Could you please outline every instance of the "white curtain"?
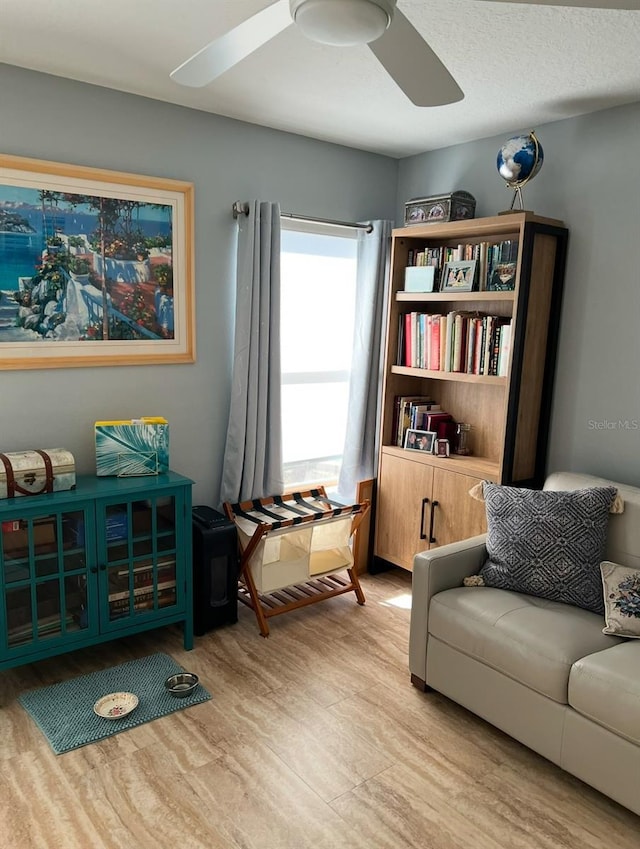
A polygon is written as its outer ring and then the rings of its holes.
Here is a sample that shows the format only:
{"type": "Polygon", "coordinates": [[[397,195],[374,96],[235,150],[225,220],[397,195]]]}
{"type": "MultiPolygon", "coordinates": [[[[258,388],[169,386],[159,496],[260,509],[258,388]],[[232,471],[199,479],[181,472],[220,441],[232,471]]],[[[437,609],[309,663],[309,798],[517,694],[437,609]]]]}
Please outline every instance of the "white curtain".
{"type": "Polygon", "coordinates": [[[352,367],[349,390],[348,426],[338,487],[338,498],[346,503],[355,502],[357,482],[375,477],[378,451],[385,322],[387,303],[392,222],[379,220],[372,222],[373,232],[360,231],[358,237],[356,305],[352,367]]]}
{"type": "Polygon", "coordinates": [[[253,201],[248,204],[249,214],[239,216],[238,233],[236,316],[233,377],[230,411],[223,465],[221,500],[233,503],[283,493],[281,430],[280,302],[280,206],[276,203],[253,201]]]}

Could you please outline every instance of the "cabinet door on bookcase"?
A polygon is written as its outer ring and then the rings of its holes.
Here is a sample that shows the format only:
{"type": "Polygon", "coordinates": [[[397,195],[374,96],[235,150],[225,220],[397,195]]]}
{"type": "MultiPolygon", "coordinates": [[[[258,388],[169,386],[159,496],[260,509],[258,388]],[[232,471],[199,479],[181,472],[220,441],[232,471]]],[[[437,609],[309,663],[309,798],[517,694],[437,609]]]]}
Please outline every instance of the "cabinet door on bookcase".
{"type": "Polygon", "coordinates": [[[436,547],[486,532],[486,512],[484,503],[468,496],[469,490],[479,482],[478,478],[462,474],[453,473],[443,469],[435,468],[433,479],[433,497],[430,507],[430,547],[436,547]]]}
{"type": "Polygon", "coordinates": [[[119,628],[127,621],[156,615],[158,611],[174,608],[183,597],[178,577],[177,562],[178,555],[177,522],[178,498],[171,493],[160,496],[135,500],[111,500],[99,505],[98,525],[101,614],[102,629],[119,628]]]}
{"type": "Polygon", "coordinates": [[[381,459],[379,479],[375,553],[377,557],[411,571],[415,554],[429,547],[428,536],[430,509],[434,467],[412,459],[385,453],[381,459]]]}
{"type": "Polygon", "coordinates": [[[56,647],[97,631],[91,612],[95,604],[93,585],[88,579],[88,573],[95,565],[88,548],[92,541],[92,517],[83,509],[54,510],[35,509],[28,499],[17,499],[2,506],[0,546],[1,583],[4,587],[3,609],[0,613],[0,659],[5,660],[38,650],[44,656],[56,652],[56,647]]]}

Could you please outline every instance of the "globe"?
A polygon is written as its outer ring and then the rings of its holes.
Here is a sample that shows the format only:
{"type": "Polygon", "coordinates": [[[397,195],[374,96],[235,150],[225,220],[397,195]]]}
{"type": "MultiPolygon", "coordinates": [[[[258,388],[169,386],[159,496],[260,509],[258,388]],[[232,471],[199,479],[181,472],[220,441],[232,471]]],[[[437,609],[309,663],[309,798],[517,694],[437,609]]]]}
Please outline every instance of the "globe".
{"type": "Polygon", "coordinates": [[[518,198],[520,209],[524,210],[522,194],[522,187],[538,173],[543,163],[544,157],[543,149],[536,136],[534,130],[525,135],[514,136],[506,141],[499,151],[497,157],[497,165],[499,173],[505,180],[508,187],[515,189],[511,205],[513,211],[516,199],[518,198]]]}
{"type": "Polygon", "coordinates": [[[509,138],[499,151],[497,157],[497,165],[499,173],[511,188],[516,188],[520,187],[533,178],[539,171],[543,163],[544,157],[543,149],[533,130],[529,134],[516,136],[509,138]]]}

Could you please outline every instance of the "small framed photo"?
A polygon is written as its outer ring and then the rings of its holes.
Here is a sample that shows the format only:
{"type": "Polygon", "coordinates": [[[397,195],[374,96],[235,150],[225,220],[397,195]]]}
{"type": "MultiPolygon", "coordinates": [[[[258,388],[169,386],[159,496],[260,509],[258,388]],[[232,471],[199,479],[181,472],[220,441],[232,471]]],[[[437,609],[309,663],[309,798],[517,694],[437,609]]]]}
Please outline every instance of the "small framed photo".
{"type": "Polygon", "coordinates": [[[435,443],[437,439],[437,434],[436,432],[413,429],[407,429],[405,436],[404,449],[419,450],[428,453],[433,453],[435,443]]]}
{"type": "Polygon", "coordinates": [[[440,457],[450,457],[450,444],[448,439],[443,438],[436,439],[435,449],[434,453],[440,457]]]}
{"type": "Polygon", "coordinates": [[[443,270],[441,289],[442,292],[467,292],[473,290],[474,284],[477,260],[466,260],[446,263],[443,270]]]}

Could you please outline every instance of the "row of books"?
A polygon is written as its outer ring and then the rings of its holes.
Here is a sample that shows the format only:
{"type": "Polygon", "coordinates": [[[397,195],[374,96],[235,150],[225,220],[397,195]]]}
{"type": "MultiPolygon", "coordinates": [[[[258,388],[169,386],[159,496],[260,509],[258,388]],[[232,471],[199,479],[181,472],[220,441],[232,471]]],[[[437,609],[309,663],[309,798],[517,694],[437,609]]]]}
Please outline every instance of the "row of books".
{"type": "MultiPolygon", "coordinates": [[[[130,614],[130,601],[128,593],[125,598],[114,600],[109,600],[109,613],[110,619],[119,618],[130,614]]],[[[137,611],[150,610],[155,608],[154,592],[148,591],[142,595],[136,595],[134,600],[133,611],[137,611]]],[[[174,585],[158,591],[157,596],[157,607],[162,608],[176,603],[176,589],[174,585]]]]}
{"type": "Polygon", "coordinates": [[[410,267],[434,266],[441,267],[447,262],[465,259],[473,259],[474,255],[464,256],[467,248],[472,249],[473,246],[459,245],[457,246],[447,246],[427,248],[423,250],[417,250],[409,249],[407,256],[407,266],[410,267]]]}
{"type": "MultiPolygon", "coordinates": [[[[131,570],[134,574],[138,573],[151,572],[154,568],[154,561],[151,559],[146,559],[140,562],[131,570]]],[[[175,566],[175,556],[171,556],[166,558],[168,559],[159,560],[157,564],[157,568],[159,571],[172,566],[175,566]]],[[[118,570],[118,576],[128,576],[130,572],[129,566],[118,570]]]]}
{"type": "MultiPolygon", "coordinates": [[[[25,615],[24,619],[21,623],[9,627],[7,631],[8,642],[10,646],[14,646],[33,641],[33,628],[32,621],[30,617],[30,611],[25,611],[25,615]]],[[[62,633],[62,618],[60,613],[56,613],[51,615],[40,617],[37,621],[37,627],[36,638],[50,637],[62,633]]],[[[72,614],[67,614],[64,618],[65,628],[68,630],[74,626],[75,620],[72,614]]]]}
{"type": "Polygon", "coordinates": [[[437,419],[443,415],[451,418],[448,413],[443,413],[440,405],[436,403],[428,396],[395,396],[394,403],[394,414],[392,443],[403,448],[405,434],[408,429],[431,430],[429,424],[435,425],[437,419]]]}
{"type": "Polygon", "coordinates": [[[480,291],[509,291],[515,289],[519,240],[505,240],[496,244],[486,241],[470,244],[461,244],[454,246],[427,247],[423,250],[408,250],[407,263],[408,268],[430,266],[435,267],[435,273],[432,291],[441,291],[443,286],[443,270],[448,263],[470,261],[475,262],[473,290],[480,291]]]}
{"type": "Polygon", "coordinates": [[[401,314],[399,322],[397,365],[436,371],[457,372],[480,375],[507,376],[511,345],[511,318],[460,311],[451,311],[446,314],[430,314],[414,312],[401,314]]]}
{"type": "MultiPolygon", "coordinates": [[[[153,585],[139,586],[134,588],[133,593],[136,599],[149,596],[153,597],[153,585]]],[[[109,593],[109,601],[110,605],[114,602],[124,600],[128,600],[130,596],[129,590],[109,593]]],[[[166,589],[175,590],[176,583],[175,578],[156,583],[157,590],[159,595],[166,589]]]]}
{"type": "MultiPolygon", "coordinates": [[[[168,580],[175,579],[175,570],[176,568],[175,557],[167,560],[159,562],[156,570],[151,561],[147,561],[145,565],[136,566],[132,571],[132,580],[135,588],[152,586],[156,582],[162,583],[168,580]]],[[[120,587],[127,585],[131,574],[129,569],[122,569],[117,571],[117,575],[113,572],[110,573],[110,586],[114,592],[118,591],[120,587]]]]}

